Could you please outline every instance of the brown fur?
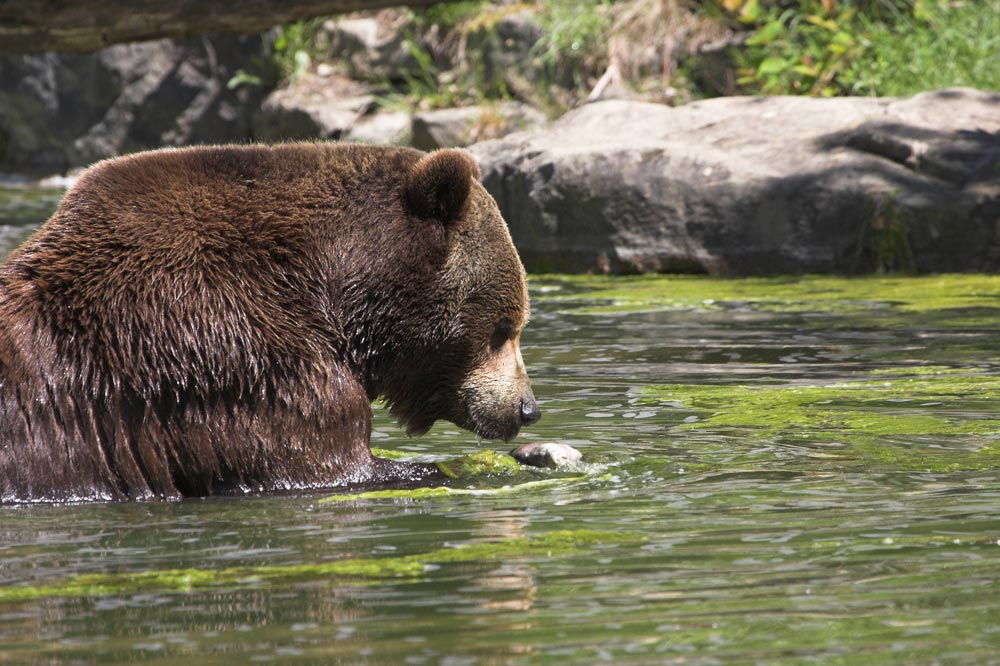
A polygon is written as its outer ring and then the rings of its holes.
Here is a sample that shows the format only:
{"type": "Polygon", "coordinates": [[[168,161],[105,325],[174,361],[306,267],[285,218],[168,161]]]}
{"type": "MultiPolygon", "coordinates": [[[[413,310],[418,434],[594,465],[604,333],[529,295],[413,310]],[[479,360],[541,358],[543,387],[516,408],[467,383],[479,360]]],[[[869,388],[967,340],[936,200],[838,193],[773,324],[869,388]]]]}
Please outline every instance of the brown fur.
{"type": "Polygon", "coordinates": [[[52,218],[0,267],[0,488],[4,500],[168,497],[418,479],[436,473],[432,466],[396,464],[370,457],[370,401],[381,394],[410,432],[422,432],[441,417],[490,437],[512,438],[520,424],[517,405],[531,399],[526,376],[496,361],[510,344],[490,345],[505,321],[515,342],[528,313],[523,270],[495,204],[478,183],[478,168],[467,152],[446,150],[427,156],[414,150],[344,145],[296,144],[273,147],[214,147],[159,151],[106,161],[86,172],[52,218]],[[507,367],[507,379],[483,369],[507,367]]]}

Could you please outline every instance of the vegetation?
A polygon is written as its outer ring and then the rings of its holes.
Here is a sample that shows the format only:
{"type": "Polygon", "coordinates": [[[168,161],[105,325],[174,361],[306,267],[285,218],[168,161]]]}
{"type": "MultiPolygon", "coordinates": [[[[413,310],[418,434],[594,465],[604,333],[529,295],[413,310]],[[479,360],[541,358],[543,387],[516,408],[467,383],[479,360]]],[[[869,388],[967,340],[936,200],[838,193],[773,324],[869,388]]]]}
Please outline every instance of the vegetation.
{"type": "MultiPolygon", "coordinates": [[[[679,102],[722,94],[863,95],[909,95],[924,90],[956,85],[1000,90],[1000,69],[995,66],[1000,47],[1000,0],[598,0],[509,0],[499,3],[474,0],[441,3],[420,11],[404,10],[402,34],[411,64],[391,77],[367,81],[382,90],[383,104],[400,108],[437,108],[518,99],[557,114],[583,101],[600,81],[613,81],[650,100],[679,102]]],[[[324,59],[336,66],[336,54],[329,54],[322,19],[289,24],[268,33],[269,54],[235,76],[229,85],[271,86],[295,78],[324,59]]]]}
{"type": "Polygon", "coordinates": [[[431,565],[476,562],[501,562],[516,558],[522,559],[543,558],[580,552],[599,544],[625,544],[642,542],[642,537],[634,533],[620,532],[613,533],[588,530],[561,530],[533,536],[486,542],[461,548],[446,548],[426,553],[392,557],[346,559],[306,564],[244,566],[217,569],[205,568],[166,569],[129,573],[78,574],[62,581],[36,586],[6,586],[0,590],[0,604],[55,597],[88,597],[145,593],[183,593],[195,590],[241,587],[286,586],[301,582],[324,583],[374,584],[381,580],[405,580],[418,581],[431,565]]]}
{"type": "Polygon", "coordinates": [[[752,0],[721,0],[740,22],[752,29],[743,46],[732,53],[739,68],[739,85],[746,91],[769,94],[852,95],[909,95],[923,90],[960,85],[1000,90],[1000,71],[993,65],[1000,50],[1000,1],[964,2],[940,0],[807,0],[799,2],[752,0]]]}
{"type": "Polygon", "coordinates": [[[510,2],[498,4],[476,0],[438,4],[422,12],[409,12],[411,28],[407,33],[407,48],[418,65],[415,71],[403,75],[403,85],[393,90],[388,97],[394,106],[436,108],[501,100],[520,99],[555,113],[565,110],[589,90],[593,74],[605,60],[610,17],[608,0],[581,3],[574,0],[538,0],[534,2],[510,2]],[[514,35],[502,34],[501,24],[506,19],[516,19],[526,17],[522,32],[514,35]]]}
{"type": "Polygon", "coordinates": [[[848,278],[825,276],[795,276],[727,279],[709,276],[651,275],[620,277],[586,275],[549,277],[537,276],[532,279],[532,287],[545,289],[532,297],[536,302],[561,303],[575,312],[592,314],[629,313],[673,309],[715,310],[730,307],[739,307],[765,312],[822,312],[847,316],[878,317],[879,326],[893,325],[894,320],[927,313],[936,313],[938,327],[947,322],[941,313],[949,313],[968,327],[994,327],[999,307],[1000,275],[946,274],[915,277],[863,276],[848,278]]]}
{"type": "Polygon", "coordinates": [[[306,72],[312,63],[322,58],[322,19],[310,19],[296,22],[275,28],[265,35],[265,57],[254,58],[247,69],[241,69],[230,79],[227,85],[231,88],[247,85],[271,88],[281,83],[293,81],[306,72]]]}
{"type": "Polygon", "coordinates": [[[547,490],[556,487],[568,487],[577,482],[589,479],[585,473],[570,476],[549,478],[495,487],[480,487],[470,488],[447,486],[441,486],[365,491],[354,493],[328,496],[318,501],[322,504],[365,501],[375,501],[386,500],[412,502],[457,496],[473,496],[477,497],[519,494],[531,491],[547,490]]]}
{"type": "Polygon", "coordinates": [[[800,93],[829,96],[842,91],[839,87],[845,68],[862,53],[857,27],[858,9],[852,6],[838,13],[825,8],[834,4],[812,0],[787,8],[778,3],[764,9],[759,2],[728,3],[732,5],[740,4],[740,19],[754,28],[744,43],[745,49],[735,52],[735,59],[740,66],[738,83],[753,91],[769,94],[793,94],[800,93]]]}
{"type": "Polygon", "coordinates": [[[882,201],[862,229],[862,235],[858,245],[859,255],[869,255],[877,273],[899,273],[912,274],[916,272],[915,262],[908,238],[908,227],[904,209],[897,204],[893,196],[889,196],[882,201]]]}
{"type": "Polygon", "coordinates": [[[979,3],[971,2],[941,6],[935,11],[902,16],[893,23],[875,21],[863,16],[860,20],[863,55],[850,63],[845,72],[845,81],[849,83],[848,92],[852,94],[895,96],[908,95],[920,90],[957,86],[967,86],[1000,91],[1000,68],[996,67],[1000,51],[1000,3],[993,0],[979,3]]]}
{"type": "Polygon", "coordinates": [[[839,458],[848,470],[852,465],[862,469],[886,467],[896,470],[939,472],[994,470],[1000,462],[1000,448],[994,440],[1000,429],[1000,419],[968,417],[969,406],[988,404],[1000,395],[1000,379],[950,368],[910,368],[912,376],[900,377],[891,376],[852,382],[814,385],[666,385],[645,387],[641,404],[658,405],[673,404],[696,414],[675,427],[681,430],[707,430],[732,434],[748,440],[772,441],[788,445],[826,446],[829,455],[839,458]],[[932,439],[939,445],[929,449],[918,449],[912,445],[915,439],[932,439]],[[970,450],[972,436],[980,436],[980,445],[970,450]]]}

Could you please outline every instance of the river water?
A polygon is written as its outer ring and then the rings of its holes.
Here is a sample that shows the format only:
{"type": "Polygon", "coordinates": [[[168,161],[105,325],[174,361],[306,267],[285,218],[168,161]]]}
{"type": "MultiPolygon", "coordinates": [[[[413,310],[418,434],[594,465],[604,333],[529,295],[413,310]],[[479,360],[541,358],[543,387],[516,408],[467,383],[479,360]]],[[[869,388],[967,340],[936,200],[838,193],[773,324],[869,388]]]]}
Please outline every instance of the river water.
{"type": "MultiPolygon", "coordinates": [[[[314,494],[155,503],[0,508],[0,664],[483,664],[1000,664],[1000,407],[1000,280],[991,276],[935,276],[920,278],[718,280],[703,278],[581,278],[533,276],[533,317],[521,343],[544,417],[520,439],[567,442],[584,452],[586,462],[573,470],[473,480],[473,492],[327,498],[314,494]]],[[[407,439],[380,411],[373,445],[410,456],[452,457],[497,447],[443,423],[422,439],[407,439]]],[[[20,223],[42,218],[58,195],[5,190],[0,206],[6,245],[25,237],[20,223]]]]}

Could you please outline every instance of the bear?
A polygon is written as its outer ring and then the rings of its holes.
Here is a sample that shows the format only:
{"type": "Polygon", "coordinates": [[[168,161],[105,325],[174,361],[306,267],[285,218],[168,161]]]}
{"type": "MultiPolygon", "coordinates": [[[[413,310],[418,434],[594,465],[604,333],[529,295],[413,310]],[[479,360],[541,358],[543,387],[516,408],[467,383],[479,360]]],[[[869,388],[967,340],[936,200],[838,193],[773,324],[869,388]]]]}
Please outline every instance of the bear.
{"type": "Polygon", "coordinates": [[[450,148],[427,154],[410,148],[334,143],[293,143],[165,149],[113,158],[87,169],[50,219],[0,265],[0,498],[3,502],[161,499],[358,485],[415,485],[443,476],[436,464],[389,461],[371,455],[372,401],[380,397],[409,434],[420,435],[443,418],[488,439],[510,440],[540,416],[518,345],[530,311],[524,270],[497,205],[480,183],[479,166],[468,152],[450,148]]]}

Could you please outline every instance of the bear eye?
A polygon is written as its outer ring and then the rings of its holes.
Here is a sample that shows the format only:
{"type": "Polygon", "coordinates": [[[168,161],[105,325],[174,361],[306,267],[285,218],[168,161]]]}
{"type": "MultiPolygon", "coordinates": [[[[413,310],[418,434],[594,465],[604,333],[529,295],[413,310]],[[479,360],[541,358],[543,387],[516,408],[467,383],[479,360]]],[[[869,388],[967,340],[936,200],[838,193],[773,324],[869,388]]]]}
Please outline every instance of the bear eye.
{"type": "Polygon", "coordinates": [[[513,337],[514,331],[514,327],[512,322],[505,320],[499,323],[494,330],[490,338],[490,349],[494,351],[499,349],[509,340],[513,337]]]}

